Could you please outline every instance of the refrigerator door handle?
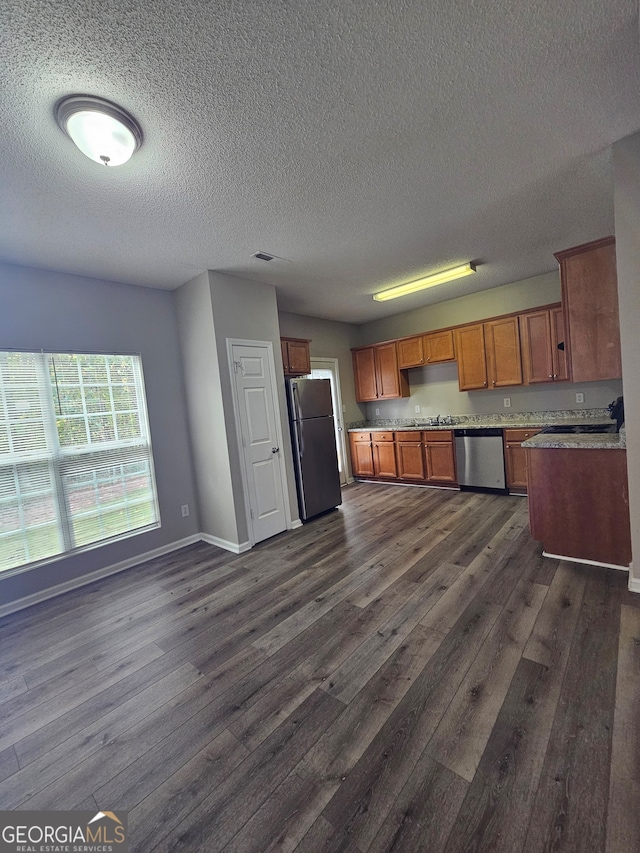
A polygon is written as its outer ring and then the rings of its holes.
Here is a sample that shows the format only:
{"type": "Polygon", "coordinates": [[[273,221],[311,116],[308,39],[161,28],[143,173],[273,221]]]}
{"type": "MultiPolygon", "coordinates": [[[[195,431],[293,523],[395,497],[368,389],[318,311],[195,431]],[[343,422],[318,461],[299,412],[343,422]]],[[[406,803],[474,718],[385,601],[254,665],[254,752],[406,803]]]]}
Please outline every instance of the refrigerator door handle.
{"type": "Polygon", "coordinates": [[[301,421],[295,421],[298,447],[299,458],[302,459],[304,455],[304,445],[303,430],[301,421]]]}
{"type": "Polygon", "coordinates": [[[298,395],[298,389],[296,384],[293,381],[291,384],[291,394],[292,400],[293,416],[294,420],[299,421],[300,417],[300,413],[298,395]]]}

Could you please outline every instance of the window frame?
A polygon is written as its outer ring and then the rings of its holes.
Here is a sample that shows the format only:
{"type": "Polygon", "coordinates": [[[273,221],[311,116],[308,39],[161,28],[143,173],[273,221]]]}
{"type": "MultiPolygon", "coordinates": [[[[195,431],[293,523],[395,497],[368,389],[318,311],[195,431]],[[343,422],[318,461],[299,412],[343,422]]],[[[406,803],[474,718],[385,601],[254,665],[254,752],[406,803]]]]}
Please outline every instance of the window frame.
{"type": "MultiPolygon", "coordinates": [[[[141,405],[137,411],[143,420],[144,443],[147,450],[152,503],[156,520],[137,528],[128,530],[81,545],[69,547],[74,535],[70,533],[71,514],[68,507],[68,496],[62,482],[62,471],[67,460],[78,454],[60,444],[56,421],[56,407],[53,394],[49,394],[49,404],[43,414],[49,422],[47,427],[57,442],[56,452],[51,453],[51,448],[42,451],[42,457],[36,457],[34,461],[49,465],[54,483],[54,504],[59,533],[63,547],[60,551],[52,555],[0,570],[0,580],[49,565],[59,561],[146,533],[160,529],[162,525],[156,475],[143,360],[141,352],[128,352],[50,349],[18,347],[0,347],[0,353],[34,354],[42,356],[41,368],[48,374],[48,357],[57,355],[123,357],[137,359],[136,378],[141,396],[141,405]]],[[[110,447],[105,448],[98,445],[93,452],[116,452],[127,444],[114,444],[110,447]]],[[[8,466],[20,464],[16,461],[6,461],[8,466]]],[[[123,463],[117,459],[113,463],[113,467],[123,463]]],[[[90,449],[86,455],[92,455],[90,449]]]]}

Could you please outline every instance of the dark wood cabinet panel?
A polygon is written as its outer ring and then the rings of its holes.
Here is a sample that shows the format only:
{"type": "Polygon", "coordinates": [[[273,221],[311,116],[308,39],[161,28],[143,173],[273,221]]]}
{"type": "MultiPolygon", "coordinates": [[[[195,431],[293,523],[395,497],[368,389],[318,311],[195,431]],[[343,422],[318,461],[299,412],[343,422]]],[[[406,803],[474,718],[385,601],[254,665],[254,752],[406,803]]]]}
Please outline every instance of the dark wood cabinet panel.
{"type": "Polygon", "coordinates": [[[475,390],[487,388],[487,368],[485,352],[484,327],[482,323],[454,329],[455,344],[458,366],[459,386],[461,390],[475,390]]]}
{"type": "Polygon", "coordinates": [[[425,358],[423,342],[423,336],[420,335],[409,338],[397,340],[397,347],[398,369],[404,369],[419,366],[425,363],[425,358]]]}
{"type": "Polygon", "coordinates": [[[284,373],[287,376],[302,376],[307,375],[311,372],[309,340],[293,338],[281,338],[281,344],[284,373]]]}
{"type": "Polygon", "coordinates": [[[357,402],[366,402],[381,399],[392,399],[409,396],[409,387],[406,375],[399,370],[398,363],[396,341],[388,343],[356,349],[352,351],[357,402]]]}
{"type": "Polygon", "coordinates": [[[490,321],[484,324],[484,332],[487,363],[487,375],[489,387],[498,388],[522,384],[522,372],[518,320],[517,316],[513,316],[490,321]]]}
{"type": "Polygon", "coordinates": [[[372,401],[378,398],[376,378],[376,367],[375,356],[373,347],[372,347],[352,351],[356,394],[357,401],[362,402],[372,401]]]}
{"type": "Polygon", "coordinates": [[[551,331],[551,341],[554,381],[563,381],[568,379],[567,357],[565,348],[566,330],[564,312],[561,306],[550,309],[551,331]]]}
{"type": "Polygon", "coordinates": [[[541,542],[547,553],[627,567],[631,559],[631,551],[626,452],[622,450],[527,448],[528,483],[530,527],[533,538],[541,542]]]}
{"type": "Polygon", "coordinates": [[[521,447],[521,443],[539,432],[539,429],[506,429],[504,432],[505,454],[506,482],[508,488],[521,493],[527,490],[526,450],[521,447]]]}
{"type": "Polygon", "coordinates": [[[519,316],[522,357],[523,383],[527,385],[561,381],[567,379],[565,352],[558,349],[558,344],[564,343],[564,316],[562,308],[558,306],[525,313],[519,316]]]}
{"type": "Polygon", "coordinates": [[[455,360],[455,351],[453,329],[446,329],[439,332],[424,335],[424,346],[426,363],[437,363],[455,360]]]}
{"type": "Polygon", "coordinates": [[[374,475],[378,477],[393,478],[397,478],[398,474],[395,450],[395,443],[392,441],[377,441],[374,432],[373,437],[373,453],[374,475]]]}
{"type": "Polygon", "coordinates": [[[355,477],[374,477],[373,452],[370,433],[350,433],[350,441],[352,472],[355,477]]]}
{"type": "Polygon", "coordinates": [[[455,460],[455,451],[453,442],[438,441],[432,442],[428,438],[425,447],[425,451],[427,475],[427,480],[436,482],[453,484],[457,483],[455,460]]]}
{"type": "Polygon", "coordinates": [[[412,440],[408,440],[404,438],[396,443],[397,466],[398,476],[401,479],[412,480],[424,482],[426,478],[424,453],[420,433],[414,433],[413,435],[418,437],[412,440]]]}
{"type": "Polygon", "coordinates": [[[621,378],[621,363],[615,241],[613,236],[561,252],[555,255],[560,264],[562,296],[567,334],[565,345],[568,356],[569,377],[575,382],[621,378]]]}

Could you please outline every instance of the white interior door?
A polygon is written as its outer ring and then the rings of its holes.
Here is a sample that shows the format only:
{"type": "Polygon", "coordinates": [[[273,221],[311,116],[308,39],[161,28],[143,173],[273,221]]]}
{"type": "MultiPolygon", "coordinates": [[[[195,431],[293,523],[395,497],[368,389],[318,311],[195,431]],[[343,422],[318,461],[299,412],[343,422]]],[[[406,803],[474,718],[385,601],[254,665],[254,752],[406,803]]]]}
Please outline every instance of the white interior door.
{"type": "Polygon", "coordinates": [[[347,483],[345,437],[343,419],[343,409],[340,390],[338,360],[331,358],[311,358],[311,378],[330,379],[336,441],[336,445],[341,486],[347,483]]]}
{"type": "Polygon", "coordinates": [[[270,345],[249,345],[231,344],[232,364],[247,485],[251,527],[253,532],[252,543],[259,542],[287,529],[283,467],[281,463],[280,432],[277,415],[278,411],[274,380],[269,361],[270,345]]]}

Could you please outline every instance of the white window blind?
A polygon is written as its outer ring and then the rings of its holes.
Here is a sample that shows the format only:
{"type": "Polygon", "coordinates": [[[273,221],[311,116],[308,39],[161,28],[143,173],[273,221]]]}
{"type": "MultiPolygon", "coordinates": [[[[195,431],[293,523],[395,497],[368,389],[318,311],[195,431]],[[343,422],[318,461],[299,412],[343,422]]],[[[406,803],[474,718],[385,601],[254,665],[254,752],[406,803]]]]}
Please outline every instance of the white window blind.
{"type": "Polygon", "coordinates": [[[96,543],[158,526],[159,519],[140,358],[131,355],[0,352],[0,571],[14,568],[96,543]]]}

